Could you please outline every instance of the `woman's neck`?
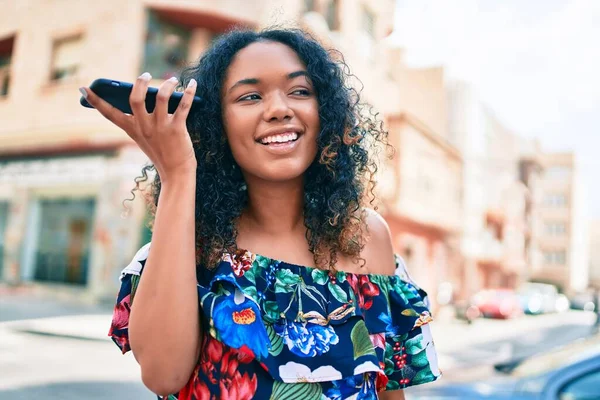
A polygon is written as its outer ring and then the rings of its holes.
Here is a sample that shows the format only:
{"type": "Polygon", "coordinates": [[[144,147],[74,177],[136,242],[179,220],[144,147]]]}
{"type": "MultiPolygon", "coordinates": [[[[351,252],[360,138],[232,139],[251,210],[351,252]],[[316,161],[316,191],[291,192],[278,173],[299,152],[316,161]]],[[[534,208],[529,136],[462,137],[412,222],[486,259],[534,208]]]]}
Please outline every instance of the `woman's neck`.
{"type": "Polygon", "coordinates": [[[304,184],[301,177],[296,180],[287,182],[267,182],[263,181],[257,182],[253,181],[247,183],[248,197],[248,204],[240,219],[240,228],[247,232],[257,232],[271,236],[287,235],[299,229],[304,230],[304,218],[303,214],[304,196],[304,184]]]}

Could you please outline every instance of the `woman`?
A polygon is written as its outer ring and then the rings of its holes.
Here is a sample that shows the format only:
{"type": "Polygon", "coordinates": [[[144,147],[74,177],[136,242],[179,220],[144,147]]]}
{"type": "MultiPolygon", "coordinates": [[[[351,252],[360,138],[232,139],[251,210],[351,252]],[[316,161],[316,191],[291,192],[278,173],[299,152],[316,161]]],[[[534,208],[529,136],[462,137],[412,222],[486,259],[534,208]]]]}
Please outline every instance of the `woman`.
{"type": "Polygon", "coordinates": [[[89,102],[133,139],[151,160],[158,174],[153,186],[155,211],[152,243],[143,247],[125,269],[110,334],[124,353],[131,349],[141,368],[143,382],[152,392],[170,399],[378,399],[403,399],[403,387],[435,380],[439,375],[428,324],[430,320],[425,293],[411,282],[400,259],[394,257],[388,226],[376,212],[363,207],[373,187],[374,160],[369,147],[384,143],[386,135],[372,115],[363,113],[356,93],[346,86],[345,70],[315,41],[302,31],[273,29],[261,32],[237,31],[225,35],[208,50],[196,66],[183,73],[185,93],[177,112],[167,115],[167,100],[177,85],[177,79],[166,80],[160,87],[155,111],[149,115],[144,108],[144,98],[150,77],[146,72],[135,83],[130,100],[134,116],[124,114],[110,107],[86,88],[82,89],[89,102]],[[203,98],[203,109],[186,120],[194,93],[203,98]]]}

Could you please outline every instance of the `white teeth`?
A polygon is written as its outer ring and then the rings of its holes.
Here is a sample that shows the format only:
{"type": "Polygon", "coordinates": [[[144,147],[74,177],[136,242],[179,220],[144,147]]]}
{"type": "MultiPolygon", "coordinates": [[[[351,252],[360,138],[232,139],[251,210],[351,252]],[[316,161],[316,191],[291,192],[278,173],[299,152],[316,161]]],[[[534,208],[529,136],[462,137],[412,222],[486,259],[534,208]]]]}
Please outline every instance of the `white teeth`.
{"type": "Polygon", "coordinates": [[[275,142],[278,143],[283,143],[295,140],[298,138],[298,134],[294,132],[292,133],[284,134],[280,134],[271,136],[261,139],[261,143],[263,144],[267,144],[275,142]]]}

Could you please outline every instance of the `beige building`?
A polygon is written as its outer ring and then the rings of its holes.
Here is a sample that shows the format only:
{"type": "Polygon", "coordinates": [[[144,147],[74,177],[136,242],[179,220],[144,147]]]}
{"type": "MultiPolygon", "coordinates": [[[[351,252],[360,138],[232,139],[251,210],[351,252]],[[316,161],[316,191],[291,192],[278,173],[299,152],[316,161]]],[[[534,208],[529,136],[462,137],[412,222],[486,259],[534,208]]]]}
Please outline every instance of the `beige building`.
{"type": "Polygon", "coordinates": [[[590,227],[590,251],[589,274],[589,285],[595,288],[600,289],[600,220],[596,220],[591,222],[590,227]]]}
{"type": "Polygon", "coordinates": [[[544,155],[544,161],[545,169],[541,186],[543,197],[540,213],[541,233],[538,240],[542,255],[542,261],[536,270],[532,271],[530,279],[551,283],[568,293],[584,290],[588,286],[589,276],[589,230],[588,221],[585,214],[586,207],[583,201],[584,196],[582,192],[584,188],[580,179],[574,153],[556,153],[544,155]]]}
{"type": "Polygon", "coordinates": [[[531,237],[535,223],[536,199],[539,195],[539,178],[542,168],[539,157],[539,145],[533,145],[521,139],[502,124],[489,108],[483,104],[474,90],[466,82],[454,81],[448,84],[449,131],[447,139],[461,151],[463,158],[462,208],[464,217],[462,226],[461,251],[463,258],[463,297],[469,297],[481,289],[492,288],[516,288],[526,279],[535,249],[531,242],[531,237]]]}
{"type": "Polygon", "coordinates": [[[389,89],[384,84],[387,68],[381,65],[380,54],[386,54],[380,40],[392,30],[393,0],[361,1],[313,0],[246,1],[242,0],[172,0],[88,1],[11,0],[0,3],[0,208],[0,280],[13,284],[26,284],[74,291],[84,298],[113,297],[119,272],[139,246],[148,239],[149,233],[143,223],[146,214],[141,201],[134,202],[128,215],[123,215],[122,200],[128,197],[145,158],[129,138],[97,113],[80,106],[78,89],[99,77],[130,81],[146,70],[156,78],[152,86],[177,73],[186,62],[195,60],[217,35],[236,25],[260,28],[277,23],[291,24],[298,21],[343,51],[354,72],[364,79],[366,98],[384,109],[391,106],[382,95],[389,89]]]}
{"type": "Polygon", "coordinates": [[[390,77],[396,89],[397,111],[386,116],[390,134],[390,141],[396,150],[394,161],[385,168],[380,184],[384,202],[384,215],[390,226],[395,248],[406,260],[416,281],[430,293],[434,306],[449,301],[448,293],[461,291],[462,278],[459,243],[462,213],[461,192],[462,188],[463,160],[458,150],[446,140],[447,130],[447,106],[446,102],[444,72],[442,68],[415,69],[406,67],[402,61],[402,52],[398,49],[391,49],[389,54],[390,64],[390,77]]]}

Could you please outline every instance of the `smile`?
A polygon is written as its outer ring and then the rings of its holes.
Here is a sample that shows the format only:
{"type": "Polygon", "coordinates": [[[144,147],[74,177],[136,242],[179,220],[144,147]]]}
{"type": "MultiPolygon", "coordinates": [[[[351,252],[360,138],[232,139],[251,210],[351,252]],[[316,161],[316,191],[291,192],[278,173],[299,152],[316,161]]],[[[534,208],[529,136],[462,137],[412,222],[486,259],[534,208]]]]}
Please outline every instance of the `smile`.
{"type": "Polygon", "coordinates": [[[292,152],[298,145],[301,140],[302,136],[295,132],[284,132],[286,133],[271,135],[263,138],[256,142],[264,149],[268,152],[274,155],[284,155],[292,152]]]}
{"type": "Polygon", "coordinates": [[[260,140],[260,143],[264,145],[272,145],[283,144],[296,141],[298,138],[298,134],[295,132],[285,132],[287,133],[277,134],[265,137],[260,140]]]}

